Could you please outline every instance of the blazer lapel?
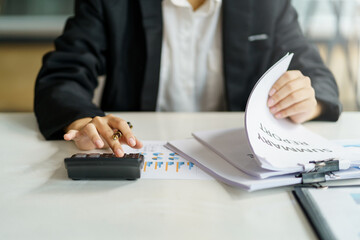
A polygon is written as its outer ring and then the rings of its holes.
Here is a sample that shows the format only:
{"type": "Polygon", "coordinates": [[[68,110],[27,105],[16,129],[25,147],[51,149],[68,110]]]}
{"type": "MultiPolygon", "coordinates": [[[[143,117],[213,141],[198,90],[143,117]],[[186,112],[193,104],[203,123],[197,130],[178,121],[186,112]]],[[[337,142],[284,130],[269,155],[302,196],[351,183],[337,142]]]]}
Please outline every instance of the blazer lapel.
{"type": "Polygon", "coordinates": [[[153,111],[156,109],[156,105],[158,92],[160,70],[161,58],[162,36],[163,27],[162,26],[162,5],[161,7],[162,0],[139,0],[139,2],[142,14],[146,41],[147,55],[146,66],[144,80],[141,97],[141,110],[146,111],[153,111]]]}
{"type": "Polygon", "coordinates": [[[250,15],[252,0],[223,0],[223,54],[225,85],[228,110],[237,111],[243,110],[246,105],[246,98],[240,96],[246,95],[247,82],[249,71],[247,71],[249,55],[249,44],[248,37],[250,34],[250,15]],[[241,103],[237,103],[236,101],[242,101],[241,103]]]}

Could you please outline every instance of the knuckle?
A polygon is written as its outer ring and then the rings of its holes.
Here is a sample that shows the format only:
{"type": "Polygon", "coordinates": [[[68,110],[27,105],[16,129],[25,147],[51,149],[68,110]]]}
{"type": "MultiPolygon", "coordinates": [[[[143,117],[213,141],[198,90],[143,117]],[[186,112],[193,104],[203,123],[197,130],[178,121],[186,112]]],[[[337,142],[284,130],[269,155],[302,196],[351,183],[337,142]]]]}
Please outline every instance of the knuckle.
{"type": "Polygon", "coordinates": [[[289,82],[291,83],[288,83],[286,87],[289,92],[294,92],[296,90],[296,86],[294,82],[289,82]]]}
{"type": "Polygon", "coordinates": [[[278,91],[280,87],[278,86],[280,85],[278,81],[277,82],[276,81],[272,87],[274,89],[276,90],[274,91],[278,91]]]}
{"type": "Polygon", "coordinates": [[[278,102],[280,99],[279,95],[277,94],[275,94],[271,97],[272,99],[275,103],[279,103],[278,102]]]}
{"type": "Polygon", "coordinates": [[[94,127],[90,126],[92,125],[88,125],[86,126],[82,129],[81,134],[83,136],[87,136],[91,139],[94,135],[94,127]]]}
{"type": "Polygon", "coordinates": [[[284,73],[286,74],[282,75],[287,79],[291,78],[292,74],[292,72],[290,71],[288,71],[284,73]]]}
{"type": "Polygon", "coordinates": [[[101,122],[102,120],[102,118],[98,116],[97,116],[93,118],[92,121],[93,123],[97,123],[96,124],[101,122]]]}
{"type": "Polygon", "coordinates": [[[112,119],[113,124],[115,124],[117,126],[122,127],[126,121],[121,118],[113,116],[115,117],[112,119]]]}
{"type": "Polygon", "coordinates": [[[297,99],[297,95],[294,91],[294,93],[291,93],[288,97],[291,102],[295,102],[297,99]]]}
{"type": "Polygon", "coordinates": [[[121,126],[121,119],[119,118],[115,118],[114,117],[113,122],[116,126],[121,126]]]}
{"type": "Polygon", "coordinates": [[[88,132],[92,132],[91,131],[94,127],[95,125],[92,123],[90,123],[86,125],[83,129],[84,131],[88,133],[88,132]]]}
{"type": "Polygon", "coordinates": [[[311,96],[315,98],[315,92],[314,88],[311,87],[310,90],[311,96]]]}
{"type": "Polygon", "coordinates": [[[298,76],[302,76],[303,75],[301,71],[299,70],[294,70],[294,73],[298,76]]]}
{"type": "Polygon", "coordinates": [[[285,107],[284,106],[283,102],[280,102],[276,104],[276,107],[277,111],[281,110],[285,107]]]}

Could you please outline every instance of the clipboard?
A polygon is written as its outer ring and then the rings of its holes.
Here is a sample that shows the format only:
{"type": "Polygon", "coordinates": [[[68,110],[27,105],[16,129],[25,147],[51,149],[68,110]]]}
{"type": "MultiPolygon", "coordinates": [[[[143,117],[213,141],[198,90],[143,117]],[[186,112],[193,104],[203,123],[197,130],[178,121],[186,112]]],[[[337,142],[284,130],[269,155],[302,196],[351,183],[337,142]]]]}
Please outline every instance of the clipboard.
{"type": "Polygon", "coordinates": [[[315,188],[311,186],[306,187],[300,186],[294,188],[293,194],[310,222],[318,237],[325,240],[340,239],[360,239],[360,185],[334,186],[326,187],[320,186],[322,187],[315,188]]]}

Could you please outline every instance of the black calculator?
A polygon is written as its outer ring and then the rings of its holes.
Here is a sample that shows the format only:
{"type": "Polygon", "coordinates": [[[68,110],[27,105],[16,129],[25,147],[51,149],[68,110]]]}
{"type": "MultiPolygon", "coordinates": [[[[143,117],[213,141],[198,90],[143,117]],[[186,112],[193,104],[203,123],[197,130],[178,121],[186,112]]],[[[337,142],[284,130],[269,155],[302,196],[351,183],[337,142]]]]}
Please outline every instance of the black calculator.
{"type": "Polygon", "coordinates": [[[65,166],[67,170],[69,178],[76,180],[134,180],[140,178],[141,172],[144,162],[144,157],[142,154],[138,153],[125,154],[123,157],[117,157],[112,153],[91,153],[87,154],[83,153],[78,153],[73,155],[69,158],[64,159],[65,166]]]}

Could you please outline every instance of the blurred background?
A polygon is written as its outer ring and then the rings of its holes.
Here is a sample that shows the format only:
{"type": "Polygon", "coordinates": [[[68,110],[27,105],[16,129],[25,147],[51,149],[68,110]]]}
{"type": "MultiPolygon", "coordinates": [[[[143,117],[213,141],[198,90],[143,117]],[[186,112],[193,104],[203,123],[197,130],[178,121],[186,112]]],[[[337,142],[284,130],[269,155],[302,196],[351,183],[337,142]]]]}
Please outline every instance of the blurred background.
{"type": "MultiPolygon", "coordinates": [[[[33,92],[35,79],[41,65],[42,56],[53,49],[53,41],[61,32],[67,18],[73,14],[74,0],[0,0],[0,112],[33,111],[33,92]]],[[[325,62],[335,75],[340,91],[340,98],[346,111],[356,111],[360,109],[360,69],[359,65],[360,51],[360,0],[292,0],[293,4],[298,11],[300,24],[305,34],[311,42],[317,45],[325,62]]]]}

